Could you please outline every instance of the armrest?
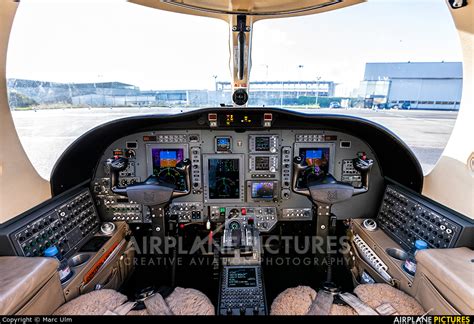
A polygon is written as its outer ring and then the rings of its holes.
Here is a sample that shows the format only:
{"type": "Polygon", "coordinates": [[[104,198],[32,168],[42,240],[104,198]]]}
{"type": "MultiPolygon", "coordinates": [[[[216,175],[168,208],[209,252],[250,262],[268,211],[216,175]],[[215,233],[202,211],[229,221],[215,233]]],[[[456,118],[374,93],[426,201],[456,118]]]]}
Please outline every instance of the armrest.
{"type": "MultiPolygon", "coordinates": [[[[427,280],[437,291],[454,309],[463,314],[473,314],[474,312],[474,282],[474,252],[468,248],[455,248],[453,249],[433,249],[421,250],[416,254],[417,264],[417,269],[415,279],[415,286],[419,289],[427,286],[422,284],[423,280],[427,280]]],[[[422,305],[425,307],[436,308],[436,304],[431,305],[422,305]]],[[[437,313],[437,308],[433,310],[437,313]]]]}
{"type": "MultiPolygon", "coordinates": [[[[0,257],[0,314],[14,314],[29,302],[51,279],[59,281],[57,274],[58,261],[52,258],[30,257],[14,257],[9,256],[5,257],[0,257]]],[[[57,292],[62,294],[62,290],[57,292]]]]}

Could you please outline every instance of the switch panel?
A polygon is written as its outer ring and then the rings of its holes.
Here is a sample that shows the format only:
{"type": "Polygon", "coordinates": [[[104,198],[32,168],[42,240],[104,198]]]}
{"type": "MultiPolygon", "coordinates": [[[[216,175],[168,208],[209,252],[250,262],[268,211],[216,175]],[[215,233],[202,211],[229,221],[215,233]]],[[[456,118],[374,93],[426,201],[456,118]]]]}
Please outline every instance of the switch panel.
{"type": "Polygon", "coordinates": [[[90,193],[89,189],[84,189],[68,201],[60,205],[45,212],[39,217],[12,233],[10,237],[14,244],[18,255],[30,257],[35,256],[42,256],[45,249],[53,245],[57,246],[63,255],[68,255],[73,253],[76,246],[84,239],[93,235],[98,231],[99,223],[99,218],[90,193]]]}
{"type": "Polygon", "coordinates": [[[398,243],[407,250],[410,250],[416,240],[420,239],[428,243],[429,248],[451,248],[461,246],[465,246],[472,247],[474,231],[474,224],[457,215],[431,203],[422,197],[416,196],[393,185],[389,185],[386,189],[380,209],[376,219],[380,227],[386,232],[398,243]]]}

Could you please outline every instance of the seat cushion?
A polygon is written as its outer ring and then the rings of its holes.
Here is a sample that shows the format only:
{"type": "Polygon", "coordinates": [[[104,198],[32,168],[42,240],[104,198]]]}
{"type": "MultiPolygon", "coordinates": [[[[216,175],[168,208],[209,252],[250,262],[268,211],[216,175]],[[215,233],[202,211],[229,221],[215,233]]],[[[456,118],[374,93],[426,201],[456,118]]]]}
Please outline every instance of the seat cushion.
{"type": "MultiPolygon", "coordinates": [[[[164,300],[161,295],[157,294],[145,300],[146,309],[136,311],[131,309],[126,315],[215,315],[215,309],[208,297],[199,291],[194,289],[187,289],[178,287],[174,289],[173,293],[164,300]]],[[[53,315],[103,315],[109,312],[113,312],[128,300],[126,296],[114,290],[105,289],[90,292],[80,296],[68,302],[57,309],[53,315]]]]}
{"type": "Polygon", "coordinates": [[[396,310],[399,315],[423,315],[425,312],[421,305],[412,297],[402,291],[387,284],[378,283],[374,284],[366,284],[358,285],[354,290],[354,292],[361,300],[372,308],[375,309],[383,304],[389,304],[396,310]]]}
{"type": "Polygon", "coordinates": [[[96,290],[80,296],[64,304],[55,311],[53,315],[103,315],[108,311],[113,312],[118,307],[127,301],[127,296],[124,295],[114,290],[108,289],[103,289],[101,290],[96,290]]]}
{"type": "MultiPolygon", "coordinates": [[[[306,286],[299,286],[292,288],[288,288],[277,296],[272,303],[270,315],[306,315],[312,303],[317,295],[316,291],[310,287],[306,286]]],[[[351,307],[341,305],[333,304],[330,311],[330,315],[358,315],[351,307]]]]}
{"type": "Polygon", "coordinates": [[[215,315],[215,309],[213,305],[207,296],[201,292],[197,290],[188,288],[184,288],[176,287],[173,293],[166,298],[166,302],[174,315],[215,315]]]}

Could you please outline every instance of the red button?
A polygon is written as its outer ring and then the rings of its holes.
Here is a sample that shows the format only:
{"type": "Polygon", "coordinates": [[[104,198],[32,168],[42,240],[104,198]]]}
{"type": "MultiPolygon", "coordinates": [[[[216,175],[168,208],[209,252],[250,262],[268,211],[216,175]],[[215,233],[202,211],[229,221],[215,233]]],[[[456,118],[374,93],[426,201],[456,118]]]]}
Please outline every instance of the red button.
{"type": "Polygon", "coordinates": [[[241,208],[241,215],[246,215],[246,208],[241,208]]]}

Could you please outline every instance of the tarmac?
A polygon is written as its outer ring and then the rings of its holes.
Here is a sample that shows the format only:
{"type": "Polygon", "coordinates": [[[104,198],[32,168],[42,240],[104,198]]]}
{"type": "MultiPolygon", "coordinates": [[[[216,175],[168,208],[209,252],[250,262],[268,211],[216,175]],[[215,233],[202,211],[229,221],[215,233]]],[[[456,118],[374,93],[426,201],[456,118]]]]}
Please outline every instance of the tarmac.
{"type": "MultiPolygon", "coordinates": [[[[19,136],[25,150],[36,169],[43,178],[49,179],[52,168],[59,157],[72,142],[87,131],[108,121],[128,116],[142,114],[177,114],[191,109],[187,108],[83,108],[81,109],[58,109],[14,111],[12,113],[19,136]]],[[[294,110],[309,113],[326,113],[351,115],[371,120],[389,129],[401,138],[413,151],[419,160],[425,174],[429,173],[435,165],[448,141],[456,120],[457,112],[447,111],[421,110],[378,110],[354,108],[348,109],[309,109],[299,108],[294,110]]]]}

